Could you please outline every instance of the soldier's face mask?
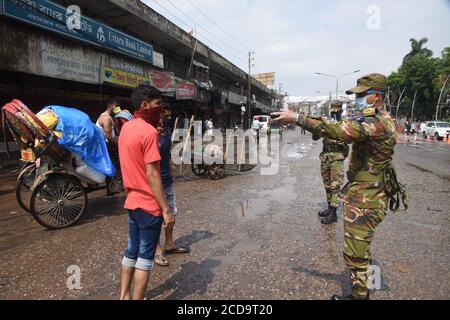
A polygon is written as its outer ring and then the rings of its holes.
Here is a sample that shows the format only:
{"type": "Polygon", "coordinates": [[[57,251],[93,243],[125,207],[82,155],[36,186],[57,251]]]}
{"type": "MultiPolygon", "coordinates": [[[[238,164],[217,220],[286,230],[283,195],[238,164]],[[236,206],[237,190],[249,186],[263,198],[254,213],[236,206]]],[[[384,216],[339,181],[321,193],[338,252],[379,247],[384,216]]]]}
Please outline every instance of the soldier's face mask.
{"type": "Polygon", "coordinates": [[[372,108],[378,101],[376,98],[373,102],[374,103],[368,103],[367,98],[372,95],[375,94],[384,94],[384,92],[380,91],[370,90],[372,91],[368,91],[361,96],[362,95],[358,95],[356,99],[356,104],[357,108],[361,111],[368,108],[372,108]]]}

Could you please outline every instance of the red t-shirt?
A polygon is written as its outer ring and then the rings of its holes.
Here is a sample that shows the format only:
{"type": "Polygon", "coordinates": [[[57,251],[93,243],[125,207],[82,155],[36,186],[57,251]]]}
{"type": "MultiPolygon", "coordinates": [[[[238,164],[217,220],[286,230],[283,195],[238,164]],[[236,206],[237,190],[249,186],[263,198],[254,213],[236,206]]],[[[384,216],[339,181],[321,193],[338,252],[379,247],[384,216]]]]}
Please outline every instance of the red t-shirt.
{"type": "Polygon", "coordinates": [[[159,139],[157,130],[142,119],[135,119],[128,122],[123,126],[119,140],[119,155],[124,185],[127,192],[127,196],[125,204],[125,209],[132,210],[140,209],[154,216],[161,217],[162,213],[161,209],[156,200],[150,187],[146,173],[146,164],[157,162],[161,160],[159,149],[159,139]]]}

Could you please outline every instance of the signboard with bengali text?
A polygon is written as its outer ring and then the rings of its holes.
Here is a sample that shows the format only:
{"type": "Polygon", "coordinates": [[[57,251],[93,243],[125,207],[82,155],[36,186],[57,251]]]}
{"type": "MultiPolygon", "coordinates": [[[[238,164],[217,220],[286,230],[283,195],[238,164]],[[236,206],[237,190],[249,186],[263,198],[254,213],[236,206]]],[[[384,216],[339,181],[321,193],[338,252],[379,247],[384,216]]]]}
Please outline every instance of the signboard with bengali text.
{"type": "Polygon", "coordinates": [[[144,83],[151,84],[150,79],[138,75],[123,71],[111,68],[104,67],[102,70],[102,83],[109,83],[117,85],[122,86],[133,88],[137,87],[140,84],[144,83]]]}
{"type": "Polygon", "coordinates": [[[82,42],[92,44],[104,48],[142,60],[148,63],[153,63],[153,49],[152,45],[130,36],[122,32],[87,17],[80,15],[80,21],[79,28],[69,30],[67,21],[72,17],[67,12],[67,8],[53,2],[46,0],[2,0],[2,14],[21,21],[55,32],[82,42]]]}
{"type": "Polygon", "coordinates": [[[176,89],[176,99],[179,100],[183,100],[194,99],[195,97],[195,85],[194,83],[184,82],[177,82],[176,89]]]}

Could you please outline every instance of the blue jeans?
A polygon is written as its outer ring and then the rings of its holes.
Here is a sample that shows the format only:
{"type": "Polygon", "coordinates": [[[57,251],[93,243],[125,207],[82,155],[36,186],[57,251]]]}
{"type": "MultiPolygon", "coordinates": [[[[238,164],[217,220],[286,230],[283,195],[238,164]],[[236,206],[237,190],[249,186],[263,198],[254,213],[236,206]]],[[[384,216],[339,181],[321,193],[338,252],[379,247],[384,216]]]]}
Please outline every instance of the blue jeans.
{"type": "Polygon", "coordinates": [[[176,197],[174,187],[174,183],[172,183],[168,185],[163,187],[163,190],[165,195],[171,212],[173,216],[177,216],[178,212],[176,202],[176,197]]]}
{"type": "Polygon", "coordinates": [[[125,252],[125,255],[122,262],[122,265],[129,268],[134,268],[145,271],[150,271],[154,265],[154,259],[157,245],[159,241],[163,221],[163,217],[155,217],[141,210],[137,210],[131,211],[130,209],[128,218],[129,232],[129,237],[128,246],[125,252]]]}

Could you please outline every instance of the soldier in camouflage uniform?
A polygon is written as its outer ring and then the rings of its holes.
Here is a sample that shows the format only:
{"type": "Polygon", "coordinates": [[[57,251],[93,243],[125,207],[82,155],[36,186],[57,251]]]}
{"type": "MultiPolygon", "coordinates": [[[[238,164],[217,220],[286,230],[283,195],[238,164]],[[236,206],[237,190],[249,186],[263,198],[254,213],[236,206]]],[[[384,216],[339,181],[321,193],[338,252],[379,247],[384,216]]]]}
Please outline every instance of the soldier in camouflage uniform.
{"type": "MultiPolygon", "coordinates": [[[[323,218],[321,222],[324,224],[332,224],[338,221],[336,212],[340,204],[339,193],[344,180],[344,160],[347,158],[349,150],[348,146],[346,142],[330,139],[323,137],[323,150],[320,155],[321,165],[321,173],[327,197],[328,207],[326,210],[319,212],[319,217],[323,218]]],[[[333,120],[338,122],[341,121],[342,107],[342,102],[336,100],[331,103],[331,116],[333,120]]]]}
{"type": "MultiPolygon", "coordinates": [[[[369,299],[368,270],[371,262],[370,247],[374,234],[375,229],[385,218],[392,196],[392,185],[400,185],[391,182],[391,178],[396,176],[392,164],[392,159],[396,142],[396,129],[393,121],[386,111],[384,103],[386,84],[386,77],[380,74],[371,74],[358,79],[358,86],[346,92],[349,94],[356,94],[357,101],[356,105],[362,112],[362,117],[354,121],[344,121],[340,123],[331,122],[324,118],[308,117],[288,111],[272,114],[280,117],[276,120],[288,123],[295,123],[316,135],[340,141],[353,143],[353,148],[348,176],[349,182],[343,189],[344,197],[344,230],[345,234],[344,249],[344,259],[351,273],[352,285],[352,295],[344,297],[332,296],[332,300],[369,299]]],[[[405,197],[404,191],[393,191],[401,194],[405,197]]]]}

